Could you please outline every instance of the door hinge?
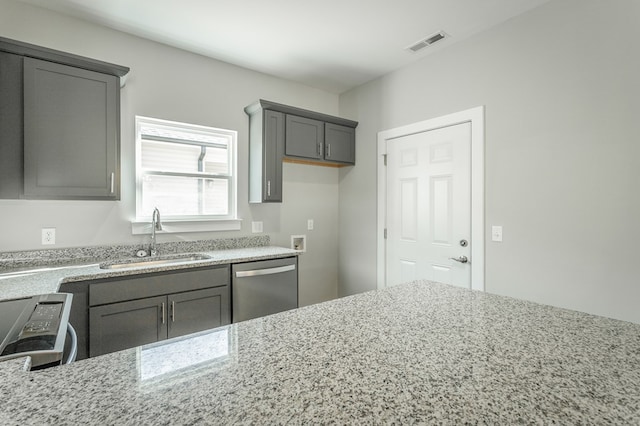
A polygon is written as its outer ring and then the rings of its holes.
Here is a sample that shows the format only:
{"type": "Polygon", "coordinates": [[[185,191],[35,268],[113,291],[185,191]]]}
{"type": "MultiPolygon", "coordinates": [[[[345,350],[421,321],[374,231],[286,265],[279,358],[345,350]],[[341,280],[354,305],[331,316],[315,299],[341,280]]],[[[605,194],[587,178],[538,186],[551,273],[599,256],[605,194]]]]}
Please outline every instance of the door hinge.
{"type": "Polygon", "coordinates": [[[385,166],[387,166],[387,154],[383,154],[384,167],[385,166]]]}
{"type": "Polygon", "coordinates": [[[384,239],[387,239],[387,228],[385,228],[384,231],[384,239]]]}

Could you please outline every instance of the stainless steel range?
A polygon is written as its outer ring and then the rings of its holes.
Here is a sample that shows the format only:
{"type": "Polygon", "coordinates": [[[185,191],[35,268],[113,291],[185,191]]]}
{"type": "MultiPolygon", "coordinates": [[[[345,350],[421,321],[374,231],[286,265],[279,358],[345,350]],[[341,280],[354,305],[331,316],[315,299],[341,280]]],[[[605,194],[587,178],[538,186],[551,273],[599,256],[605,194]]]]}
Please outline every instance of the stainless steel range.
{"type": "Polygon", "coordinates": [[[66,336],[68,332],[71,336],[71,346],[66,362],[72,361],[75,356],[74,339],[75,333],[68,322],[71,307],[72,295],[64,293],[37,295],[28,298],[0,301],[0,361],[25,356],[31,356],[31,369],[39,369],[60,364],[65,362],[64,358],[66,336]]]}

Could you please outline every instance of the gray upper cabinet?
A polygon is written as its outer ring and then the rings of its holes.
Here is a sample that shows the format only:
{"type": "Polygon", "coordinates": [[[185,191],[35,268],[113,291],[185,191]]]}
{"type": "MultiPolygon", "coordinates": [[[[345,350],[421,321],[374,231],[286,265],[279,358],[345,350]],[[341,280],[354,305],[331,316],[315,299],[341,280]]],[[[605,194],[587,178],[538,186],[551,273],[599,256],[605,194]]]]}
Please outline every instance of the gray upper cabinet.
{"type": "Polygon", "coordinates": [[[19,55],[0,51],[0,198],[7,199],[16,199],[21,197],[23,190],[23,150],[22,146],[23,134],[22,118],[23,114],[23,89],[22,85],[23,79],[23,58],[19,55]]]}
{"type": "Polygon", "coordinates": [[[128,73],[128,68],[0,37],[0,199],[83,199],[120,200],[120,78],[128,73]]]}
{"type": "Polygon", "coordinates": [[[24,197],[29,198],[88,198],[119,199],[119,168],[118,101],[119,84],[118,77],[31,58],[24,58],[24,197]]]}
{"type": "Polygon", "coordinates": [[[355,128],[331,123],[325,123],[325,131],[324,156],[325,160],[345,163],[350,164],[355,164],[355,128]]]}
{"type": "Polygon", "coordinates": [[[288,114],[286,117],[286,132],[285,155],[314,159],[323,159],[324,143],[324,122],[304,117],[288,114]]]}
{"type": "Polygon", "coordinates": [[[285,118],[284,113],[262,109],[258,103],[244,109],[250,117],[249,166],[249,203],[282,202],[282,161],[284,153],[285,135],[285,118]]]}
{"type": "Polygon", "coordinates": [[[263,100],[246,107],[245,111],[249,116],[249,203],[282,202],[282,162],[286,161],[335,166],[355,165],[355,129],[358,123],[350,120],[263,100]]]}

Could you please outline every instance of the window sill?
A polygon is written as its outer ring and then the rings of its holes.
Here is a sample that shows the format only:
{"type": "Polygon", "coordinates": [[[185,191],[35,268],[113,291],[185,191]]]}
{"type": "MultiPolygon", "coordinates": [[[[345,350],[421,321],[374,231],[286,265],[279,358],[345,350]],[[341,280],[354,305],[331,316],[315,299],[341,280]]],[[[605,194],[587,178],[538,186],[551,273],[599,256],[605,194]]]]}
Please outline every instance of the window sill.
{"type": "MultiPolygon", "coordinates": [[[[241,230],[241,219],[217,220],[169,220],[162,220],[162,231],[156,231],[159,233],[179,233],[200,232],[241,230]]],[[[132,235],[151,234],[151,221],[139,221],[135,220],[131,221],[132,229],[132,235]]]]}

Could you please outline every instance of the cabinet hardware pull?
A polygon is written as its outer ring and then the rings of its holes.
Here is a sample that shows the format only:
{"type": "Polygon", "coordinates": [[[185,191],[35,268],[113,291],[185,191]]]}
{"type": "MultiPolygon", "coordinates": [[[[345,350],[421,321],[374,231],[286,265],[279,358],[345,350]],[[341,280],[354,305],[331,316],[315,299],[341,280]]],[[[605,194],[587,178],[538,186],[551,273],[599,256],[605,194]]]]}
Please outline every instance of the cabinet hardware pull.
{"type": "Polygon", "coordinates": [[[269,179],[267,182],[267,196],[271,196],[271,182],[269,179]]]}
{"type": "Polygon", "coordinates": [[[113,194],[114,192],[115,178],[115,174],[113,171],[110,176],[110,193],[113,194]]]}
{"type": "Polygon", "coordinates": [[[327,144],[327,158],[330,158],[331,156],[331,145],[329,144],[327,144]]]}
{"type": "Polygon", "coordinates": [[[165,304],[163,301],[161,304],[161,318],[162,324],[165,324],[165,304]]]}
{"type": "Polygon", "coordinates": [[[172,322],[175,322],[175,301],[171,301],[171,318],[172,322]]]}

